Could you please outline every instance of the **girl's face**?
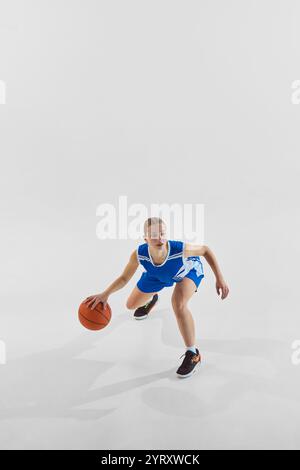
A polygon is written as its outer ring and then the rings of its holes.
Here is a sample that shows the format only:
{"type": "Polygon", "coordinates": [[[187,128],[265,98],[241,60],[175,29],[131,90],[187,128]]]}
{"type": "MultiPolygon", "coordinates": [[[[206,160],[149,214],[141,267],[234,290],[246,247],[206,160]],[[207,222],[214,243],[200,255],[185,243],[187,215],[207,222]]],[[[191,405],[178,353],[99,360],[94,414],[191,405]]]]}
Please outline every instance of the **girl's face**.
{"type": "Polygon", "coordinates": [[[147,229],[147,233],[146,233],[144,238],[147,243],[151,246],[156,248],[160,248],[165,245],[166,241],[167,241],[166,234],[166,229],[165,225],[159,224],[153,224],[147,229]]]}

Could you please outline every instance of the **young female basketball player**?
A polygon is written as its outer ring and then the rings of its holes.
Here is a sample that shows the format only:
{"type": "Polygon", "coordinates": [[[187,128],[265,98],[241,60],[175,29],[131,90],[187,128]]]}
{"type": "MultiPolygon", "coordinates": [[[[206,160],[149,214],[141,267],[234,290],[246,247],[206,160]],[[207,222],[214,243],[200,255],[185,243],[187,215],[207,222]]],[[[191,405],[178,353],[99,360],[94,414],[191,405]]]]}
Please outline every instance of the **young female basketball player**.
{"type": "Polygon", "coordinates": [[[125,286],[135,273],[140,264],[145,270],[128,298],[126,305],[128,309],[135,310],[134,316],[137,320],[146,318],[158,299],[157,293],[165,287],[169,287],[176,283],[172,296],[172,304],[178,325],[186,347],[183,362],[177,370],[178,377],[187,377],[193,374],[196,365],[201,362],[201,356],[195,345],[195,327],[193,318],[188,306],[188,302],[198,287],[204,276],[203,267],[200,256],[204,256],[216,276],[216,288],[218,296],[222,292],[221,298],[225,299],[230,291],[223,277],[213,252],[206,245],[195,245],[173,240],[166,240],[166,224],[159,218],[153,217],[146,220],[144,227],[144,238],[146,243],[141,245],[132,253],[129,261],[122,274],[108,287],[102,293],[88,297],[84,302],[93,309],[100,302],[106,304],[110,295],[125,286]]]}

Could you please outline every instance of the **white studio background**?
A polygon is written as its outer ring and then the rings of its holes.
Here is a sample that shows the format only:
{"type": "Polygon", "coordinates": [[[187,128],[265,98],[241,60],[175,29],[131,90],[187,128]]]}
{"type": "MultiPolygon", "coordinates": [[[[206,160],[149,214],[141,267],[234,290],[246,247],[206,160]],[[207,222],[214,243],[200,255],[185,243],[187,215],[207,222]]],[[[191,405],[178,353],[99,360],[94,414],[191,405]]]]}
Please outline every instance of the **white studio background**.
{"type": "MultiPolygon", "coordinates": [[[[291,365],[292,342],[300,338],[298,297],[299,231],[299,136],[300,106],[292,101],[292,84],[300,78],[300,4],[296,0],[216,1],[1,0],[0,7],[0,78],[6,85],[5,103],[0,105],[1,205],[1,298],[0,339],[6,343],[7,364],[0,367],[0,448],[96,447],[101,448],[169,448],[299,447],[300,404],[299,400],[300,366],[291,365]],[[125,306],[126,298],[140,274],[124,289],[109,300],[115,317],[105,332],[85,332],[77,320],[77,305],[88,295],[101,292],[122,270],[137,242],[130,240],[99,241],[96,236],[96,209],[100,203],[118,204],[119,195],[126,195],[129,203],[201,203],[205,205],[205,243],[214,250],[230,288],[230,296],[223,303],[216,296],[213,275],[205,263],[206,279],[192,303],[197,329],[197,340],[209,365],[203,395],[190,384],[138,382],[149,373],[147,362],[153,360],[151,375],[170,369],[184,349],[170,305],[170,291],[164,291],[156,322],[137,326],[125,306]],[[126,383],[128,376],[137,382],[132,389],[113,386],[120,377],[126,383]],[[182,412],[175,413],[167,397],[182,405],[182,412]],[[185,413],[183,405],[186,396],[196,404],[185,413]],[[210,386],[214,390],[213,401],[209,402],[210,386]]],[[[196,383],[201,388],[201,371],[196,383]]]]}

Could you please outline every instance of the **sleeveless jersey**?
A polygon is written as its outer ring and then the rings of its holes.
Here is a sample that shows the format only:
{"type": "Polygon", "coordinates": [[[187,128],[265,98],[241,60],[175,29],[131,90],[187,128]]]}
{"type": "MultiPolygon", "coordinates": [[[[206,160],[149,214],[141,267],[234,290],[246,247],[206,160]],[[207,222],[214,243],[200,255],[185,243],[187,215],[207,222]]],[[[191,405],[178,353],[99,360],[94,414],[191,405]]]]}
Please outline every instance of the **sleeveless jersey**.
{"type": "Polygon", "coordinates": [[[181,281],[193,268],[196,270],[197,276],[204,275],[202,263],[199,256],[195,256],[184,258],[184,241],[168,240],[168,253],[164,262],[159,265],[155,265],[150,254],[150,251],[147,243],[140,245],[137,250],[137,257],[139,262],[144,268],[150,278],[159,280],[167,286],[171,286],[175,282],[181,281]]]}

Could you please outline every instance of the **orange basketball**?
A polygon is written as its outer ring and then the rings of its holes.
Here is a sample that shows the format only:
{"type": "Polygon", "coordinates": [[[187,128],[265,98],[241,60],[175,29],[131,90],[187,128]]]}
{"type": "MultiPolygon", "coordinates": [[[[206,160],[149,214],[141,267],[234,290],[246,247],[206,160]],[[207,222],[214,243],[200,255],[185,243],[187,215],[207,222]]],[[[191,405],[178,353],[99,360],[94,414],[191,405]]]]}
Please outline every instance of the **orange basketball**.
{"type": "Polygon", "coordinates": [[[106,305],[104,309],[102,303],[97,304],[97,305],[93,310],[84,303],[79,306],[78,316],[81,323],[84,327],[90,330],[100,330],[106,327],[110,321],[112,313],[110,307],[108,303],[106,305]]]}

